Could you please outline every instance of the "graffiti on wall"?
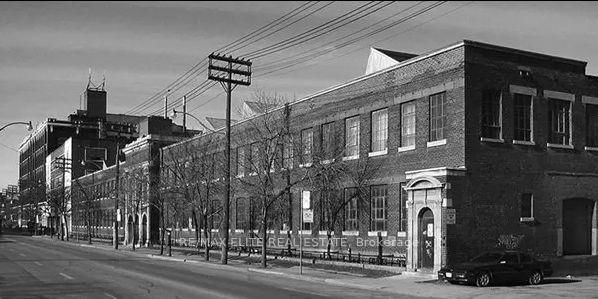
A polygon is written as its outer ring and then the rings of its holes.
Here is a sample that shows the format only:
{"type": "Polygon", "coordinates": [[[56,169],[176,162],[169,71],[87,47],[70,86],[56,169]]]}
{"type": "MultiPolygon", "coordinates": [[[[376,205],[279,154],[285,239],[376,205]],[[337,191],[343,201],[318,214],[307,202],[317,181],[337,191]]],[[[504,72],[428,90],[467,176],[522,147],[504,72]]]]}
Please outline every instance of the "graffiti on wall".
{"type": "Polygon", "coordinates": [[[498,237],[497,242],[497,247],[502,248],[510,249],[514,249],[519,248],[520,244],[524,237],[524,235],[518,234],[520,235],[514,234],[503,234],[498,237]]]}

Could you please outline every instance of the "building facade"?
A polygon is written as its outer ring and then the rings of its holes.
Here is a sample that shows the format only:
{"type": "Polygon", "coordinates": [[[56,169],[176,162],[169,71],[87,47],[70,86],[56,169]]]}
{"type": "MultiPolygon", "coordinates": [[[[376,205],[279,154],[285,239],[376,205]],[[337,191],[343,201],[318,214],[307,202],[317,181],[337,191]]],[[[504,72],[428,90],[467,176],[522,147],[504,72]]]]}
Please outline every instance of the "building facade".
{"type": "Polygon", "coordinates": [[[114,165],[98,170],[89,172],[85,175],[73,179],[71,185],[73,189],[72,201],[73,227],[73,233],[86,238],[91,234],[92,238],[112,239],[113,231],[113,222],[118,218],[119,226],[119,241],[126,245],[149,246],[158,242],[159,236],[159,191],[160,160],[159,149],[164,146],[181,141],[200,132],[193,130],[184,131],[182,127],[172,123],[170,119],[160,117],[150,116],[139,123],[139,131],[140,137],[124,145],[121,150],[121,160],[118,166],[114,165]],[[118,212],[114,209],[118,205],[118,212]]]}
{"type": "MultiPolygon", "coordinates": [[[[48,199],[58,189],[64,189],[63,198],[68,198],[71,178],[75,178],[84,174],[88,171],[103,167],[91,165],[94,161],[83,166],[81,162],[88,156],[97,163],[114,164],[117,141],[125,145],[138,137],[138,124],[144,117],[106,113],[106,91],[102,88],[92,88],[88,87],[85,92],[83,101],[84,109],[68,116],[67,120],[58,120],[54,118],[50,118],[38,125],[36,129],[24,139],[19,148],[19,173],[20,205],[28,208],[23,208],[23,216],[30,222],[56,228],[60,220],[55,209],[49,204],[48,199]],[[62,167],[55,167],[56,158],[63,160],[62,167]],[[104,160],[100,163],[98,155],[102,155],[104,160]]],[[[67,217],[63,224],[70,227],[70,221],[67,217]]]]}
{"type": "MultiPolygon", "coordinates": [[[[336,197],[346,201],[333,230],[334,236],[347,240],[335,246],[335,250],[366,254],[379,250],[376,241],[382,239],[384,255],[405,255],[408,270],[438,270],[441,266],[470,258],[484,250],[500,248],[528,250],[544,256],[598,255],[598,156],[598,78],[585,74],[586,62],[470,41],[464,41],[447,47],[390,64],[384,59],[384,70],[369,65],[367,75],[289,104],[288,109],[288,131],[300,146],[289,153],[281,151],[287,169],[316,169],[315,165],[341,162],[351,165],[376,163],[381,166],[358,189],[367,190],[367,196],[356,201],[350,197],[357,187],[351,179],[339,185],[336,197]],[[340,145],[342,153],[330,160],[316,155],[332,145],[340,145]]],[[[242,238],[265,228],[272,238],[284,237],[327,236],[331,229],[323,225],[328,217],[317,205],[324,200],[312,184],[304,182],[291,187],[288,197],[287,213],[280,213],[285,220],[266,228],[246,225],[255,221],[251,202],[236,204],[248,195],[243,188],[236,189],[231,200],[231,234],[242,238]],[[314,209],[314,224],[301,223],[301,203],[307,193],[314,209]]],[[[249,119],[233,125],[233,173],[238,177],[248,175],[247,166],[266,153],[252,145],[259,141],[248,127],[249,119]]],[[[162,151],[188,153],[178,149],[194,141],[198,156],[221,154],[224,146],[210,137],[213,133],[168,146],[162,151]],[[201,146],[203,140],[214,145],[208,148],[201,146]]],[[[191,232],[202,227],[181,221],[182,231],[191,232]]]]}

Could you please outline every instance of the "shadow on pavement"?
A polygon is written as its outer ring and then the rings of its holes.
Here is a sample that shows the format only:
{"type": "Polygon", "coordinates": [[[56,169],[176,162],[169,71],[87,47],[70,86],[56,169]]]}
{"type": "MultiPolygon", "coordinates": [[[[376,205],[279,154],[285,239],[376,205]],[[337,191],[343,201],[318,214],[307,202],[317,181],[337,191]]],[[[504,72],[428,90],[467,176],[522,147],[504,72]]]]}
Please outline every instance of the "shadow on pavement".
{"type": "MultiPolygon", "coordinates": [[[[543,282],[539,285],[552,284],[559,284],[576,283],[583,281],[578,279],[558,278],[545,278],[543,282]]],[[[491,286],[497,287],[501,287],[506,286],[506,287],[515,286],[528,286],[529,284],[525,282],[513,282],[509,283],[505,283],[493,284],[491,286]]],[[[437,284],[458,285],[462,285],[467,286],[467,284],[452,284],[448,282],[440,280],[435,279],[431,280],[419,281],[416,283],[426,283],[437,284]]]]}
{"type": "Polygon", "coordinates": [[[573,283],[580,282],[583,280],[576,279],[558,278],[545,278],[542,284],[556,284],[573,283]]]}

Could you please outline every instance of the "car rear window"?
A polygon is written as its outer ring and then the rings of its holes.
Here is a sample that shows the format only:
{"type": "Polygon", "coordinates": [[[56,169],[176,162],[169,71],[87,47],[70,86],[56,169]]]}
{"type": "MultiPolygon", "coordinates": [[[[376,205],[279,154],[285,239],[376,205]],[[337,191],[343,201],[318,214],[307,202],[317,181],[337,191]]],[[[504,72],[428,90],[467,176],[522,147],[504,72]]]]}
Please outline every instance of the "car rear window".
{"type": "Polygon", "coordinates": [[[521,254],[520,257],[521,263],[528,263],[533,261],[531,260],[533,260],[531,256],[527,254],[521,254]]]}
{"type": "Polygon", "coordinates": [[[480,263],[497,262],[502,257],[502,253],[490,252],[488,253],[484,253],[478,256],[474,257],[471,261],[472,262],[480,263]]]}

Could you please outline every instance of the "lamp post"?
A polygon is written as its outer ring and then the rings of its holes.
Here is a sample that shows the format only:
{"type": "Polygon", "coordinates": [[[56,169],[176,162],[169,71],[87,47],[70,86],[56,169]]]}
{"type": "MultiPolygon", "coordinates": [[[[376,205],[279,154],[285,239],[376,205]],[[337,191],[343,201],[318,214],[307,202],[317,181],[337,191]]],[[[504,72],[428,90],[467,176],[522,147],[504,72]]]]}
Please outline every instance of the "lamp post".
{"type": "MultiPolygon", "coordinates": [[[[189,113],[184,111],[179,111],[174,109],[174,108],[172,109],[171,118],[173,119],[177,118],[178,114],[179,113],[185,116],[187,115],[193,118],[205,129],[213,133],[218,133],[223,134],[225,133],[218,132],[213,130],[206,126],[203,122],[193,115],[189,113]]],[[[184,116],[183,121],[183,127],[185,131],[186,129],[186,119],[184,116]]]]}
{"type": "Polygon", "coordinates": [[[27,122],[15,122],[9,123],[0,128],[0,132],[1,131],[9,126],[13,125],[22,124],[27,125],[27,130],[29,131],[33,130],[33,127],[31,121],[27,122]]]}

